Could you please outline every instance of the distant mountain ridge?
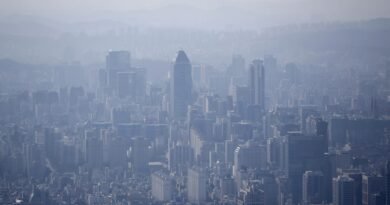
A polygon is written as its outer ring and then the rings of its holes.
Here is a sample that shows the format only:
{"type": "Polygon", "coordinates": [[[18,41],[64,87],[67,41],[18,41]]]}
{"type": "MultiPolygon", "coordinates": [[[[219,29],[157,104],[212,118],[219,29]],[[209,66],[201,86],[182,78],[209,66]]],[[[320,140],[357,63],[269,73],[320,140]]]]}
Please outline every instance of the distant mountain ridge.
{"type": "Polygon", "coordinates": [[[239,53],[250,59],[260,57],[265,54],[272,54],[284,61],[312,62],[320,59],[320,61],[338,60],[355,61],[362,57],[370,61],[384,60],[390,56],[390,18],[382,18],[353,22],[340,22],[301,24],[272,27],[256,30],[229,29],[223,30],[209,30],[168,27],[149,27],[135,26],[131,22],[103,19],[96,21],[85,20],[78,23],[65,23],[43,18],[35,18],[28,16],[14,18],[7,20],[6,16],[0,16],[0,58],[7,58],[22,62],[38,64],[53,64],[77,61],[88,64],[93,63],[102,63],[108,50],[129,50],[135,59],[153,59],[163,61],[169,61],[178,49],[183,48],[189,53],[194,61],[224,67],[230,60],[232,54],[239,53]]]}

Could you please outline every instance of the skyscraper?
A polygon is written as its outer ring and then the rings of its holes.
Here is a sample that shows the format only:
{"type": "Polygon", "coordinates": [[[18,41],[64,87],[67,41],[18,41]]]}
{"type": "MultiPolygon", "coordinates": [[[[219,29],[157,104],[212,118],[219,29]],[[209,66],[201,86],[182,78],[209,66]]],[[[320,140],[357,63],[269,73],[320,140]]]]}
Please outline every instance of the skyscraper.
{"type": "Polygon", "coordinates": [[[261,188],[261,182],[258,180],[252,180],[247,183],[246,186],[241,189],[238,194],[237,204],[240,205],[264,205],[265,203],[265,197],[264,192],[261,188]]]}
{"type": "Polygon", "coordinates": [[[374,202],[378,200],[376,199],[378,196],[382,198],[382,203],[384,198],[385,182],[384,177],[379,175],[366,175],[366,174],[362,176],[362,204],[365,205],[380,204],[374,202]]]}
{"type": "Polygon", "coordinates": [[[130,53],[127,51],[110,51],[106,57],[106,67],[108,75],[108,84],[109,88],[114,89],[117,87],[117,73],[120,71],[125,71],[130,69],[130,53]]]}
{"type": "Polygon", "coordinates": [[[249,141],[248,140],[247,144],[238,146],[235,151],[234,154],[234,174],[237,174],[240,169],[243,168],[249,168],[256,169],[261,170],[259,169],[264,169],[266,165],[266,147],[264,146],[259,146],[254,143],[255,142],[249,141]]]}
{"type": "Polygon", "coordinates": [[[306,171],[303,176],[302,178],[303,184],[303,191],[302,200],[304,205],[309,204],[319,204],[323,202],[324,200],[324,175],[319,171],[306,171]]]}
{"type": "Polygon", "coordinates": [[[140,138],[136,138],[133,140],[132,151],[132,168],[134,172],[134,173],[143,174],[147,174],[149,170],[148,164],[149,162],[149,154],[148,147],[149,145],[147,139],[139,137],[140,138]]]}
{"type": "Polygon", "coordinates": [[[172,197],[173,191],[173,186],[171,177],[166,173],[161,170],[156,172],[151,175],[151,179],[152,189],[151,187],[152,196],[155,200],[160,201],[170,201],[172,197]]]}
{"type": "Polygon", "coordinates": [[[129,69],[130,67],[130,53],[127,51],[110,51],[106,57],[106,68],[110,70],[122,70],[129,69]]]}
{"type": "Polygon", "coordinates": [[[288,132],[287,136],[284,136],[281,142],[281,164],[284,171],[288,177],[290,185],[293,203],[297,203],[301,202],[302,196],[302,177],[306,170],[318,171],[321,170],[323,162],[324,147],[323,138],[313,135],[305,135],[300,132],[288,132]]]}
{"type": "Polygon", "coordinates": [[[120,98],[131,97],[135,98],[136,84],[135,86],[136,73],[134,72],[118,72],[117,75],[117,84],[118,88],[117,89],[118,95],[120,98]]]}
{"type": "Polygon", "coordinates": [[[237,77],[242,75],[242,71],[245,69],[245,59],[242,57],[244,56],[238,55],[237,54],[232,56],[232,61],[230,66],[229,66],[227,71],[230,76],[233,77],[237,77]]]}
{"type": "Polygon", "coordinates": [[[87,130],[89,131],[85,131],[84,140],[85,159],[89,168],[96,168],[100,167],[103,163],[103,145],[101,140],[96,130],[87,130]]]}
{"type": "Polygon", "coordinates": [[[390,161],[388,161],[390,160],[386,161],[385,174],[385,189],[386,205],[390,205],[390,161]]]}
{"type": "Polygon", "coordinates": [[[205,172],[201,169],[197,167],[193,167],[195,168],[189,168],[188,171],[188,182],[187,186],[188,194],[188,199],[191,203],[200,204],[204,203],[206,199],[206,180],[207,180],[205,172]]]}
{"type": "Polygon", "coordinates": [[[170,93],[170,114],[172,118],[177,119],[185,119],[187,112],[187,107],[191,104],[192,92],[192,83],[191,64],[186,54],[183,50],[179,50],[173,67],[171,79],[170,93]]]}
{"type": "Polygon", "coordinates": [[[261,60],[255,59],[257,60],[253,60],[252,64],[250,65],[249,72],[249,79],[250,97],[250,101],[252,105],[259,105],[262,110],[265,110],[265,69],[263,65],[263,61],[261,60]]]}
{"type": "Polygon", "coordinates": [[[354,205],[356,201],[355,190],[355,183],[353,179],[345,175],[344,175],[333,179],[333,204],[336,205],[354,205]]]}

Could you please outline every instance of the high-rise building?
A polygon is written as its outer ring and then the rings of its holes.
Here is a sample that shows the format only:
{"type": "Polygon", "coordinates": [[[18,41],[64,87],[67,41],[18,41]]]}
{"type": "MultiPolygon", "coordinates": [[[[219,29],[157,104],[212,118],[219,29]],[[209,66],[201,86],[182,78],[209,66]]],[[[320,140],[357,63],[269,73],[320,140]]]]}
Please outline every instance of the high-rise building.
{"type": "Polygon", "coordinates": [[[108,136],[106,142],[105,146],[107,150],[107,164],[109,164],[111,168],[112,167],[119,167],[126,168],[128,167],[127,156],[128,143],[126,139],[121,137],[118,137],[108,136]]]}
{"type": "Polygon", "coordinates": [[[116,88],[117,84],[117,73],[118,71],[122,71],[129,70],[130,68],[130,53],[127,51],[110,51],[106,57],[106,68],[108,71],[108,84],[109,88],[114,89],[116,88]]]}
{"type": "Polygon", "coordinates": [[[390,205],[390,161],[388,161],[386,162],[385,173],[385,191],[386,205],[390,205]]]}
{"type": "Polygon", "coordinates": [[[302,187],[303,187],[302,200],[304,205],[313,204],[321,204],[324,200],[324,175],[319,171],[306,171],[303,176],[302,181],[303,182],[302,187]]]}
{"type": "Polygon", "coordinates": [[[192,148],[188,145],[184,145],[178,144],[180,145],[175,145],[171,147],[169,147],[168,152],[168,167],[170,171],[184,171],[194,160],[194,153],[192,148]]]}
{"type": "Polygon", "coordinates": [[[180,50],[177,55],[173,68],[171,77],[170,96],[170,114],[172,118],[177,119],[183,119],[186,117],[188,105],[192,104],[191,103],[192,93],[192,83],[191,64],[186,54],[183,50],[180,50]]]}
{"type": "Polygon", "coordinates": [[[259,105],[263,111],[264,109],[265,111],[265,69],[263,63],[263,62],[264,61],[256,59],[258,60],[254,60],[250,66],[249,71],[249,79],[250,97],[250,101],[252,105],[259,105]]]}
{"type": "Polygon", "coordinates": [[[280,152],[281,146],[281,142],[280,144],[281,138],[279,137],[275,137],[267,139],[267,163],[271,165],[276,167],[280,166],[280,161],[281,150],[280,152]]]}
{"type": "Polygon", "coordinates": [[[232,57],[232,61],[230,66],[229,66],[227,71],[229,75],[233,77],[237,77],[237,76],[242,74],[242,72],[245,68],[245,59],[240,55],[233,55],[232,57]]]}
{"type": "Polygon", "coordinates": [[[291,191],[293,203],[297,203],[301,202],[302,194],[302,177],[305,171],[310,170],[317,171],[322,169],[325,148],[324,147],[323,138],[315,135],[305,135],[300,132],[288,132],[288,135],[283,137],[281,144],[281,161],[282,169],[288,177],[290,184],[291,191]]]}
{"type": "Polygon", "coordinates": [[[348,176],[349,177],[354,180],[354,185],[355,205],[362,205],[362,174],[361,170],[357,169],[346,169],[348,170],[343,170],[343,174],[348,176]]]}
{"type": "Polygon", "coordinates": [[[344,175],[333,179],[333,204],[336,205],[355,205],[356,200],[355,191],[355,184],[353,179],[345,175],[344,175]]]}
{"type": "Polygon", "coordinates": [[[138,137],[140,138],[136,138],[133,140],[132,151],[132,168],[135,173],[144,174],[148,173],[149,169],[148,165],[149,161],[149,150],[148,145],[149,147],[149,142],[144,138],[138,137]]]}
{"type": "Polygon", "coordinates": [[[238,195],[237,205],[264,205],[265,203],[265,199],[264,201],[265,196],[264,195],[264,191],[262,190],[260,184],[262,183],[258,180],[252,180],[247,183],[245,187],[241,189],[238,195]]]}
{"type": "Polygon", "coordinates": [[[225,143],[225,151],[224,149],[225,157],[225,163],[228,164],[233,164],[234,162],[234,152],[236,148],[236,142],[232,140],[226,140],[225,143]]]}
{"type": "Polygon", "coordinates": [[[170,176],[166,173],[162,171],[158,171],[154,173],[153,173],[151,177],[152,191],[151,189],[152,195],[152,197],[156,200],[162,202],[171,200],[173,195],[173,184],[170,176]]]}
{"type": "Polygon", "coordinates": [[[243,168],[254,169],[260,170],[265,168],[266,164],[266,147],[261,145],[260,146],[251,141],[247,141],[249,142],[245,145],[241,145],[237,147],[234,153],[234,174],[237,174],[238,171],[243,168]]]}
{"type": "Polygon", "coordinates": [[[375,200],[376,202],[377,195],[383,194],[385,189],[384,177],[380,176],[376,176],[364,175],[362,177],[362,204],[365,205],[376,205],[375,200]]]}
{"type": "Polygon", "coordinates": [[[264,204],[278,204],[278,188],[277,183],[275,177],[275,175],[270,173],[266,173],[260,178],[261,182],[261,188],[264,192],[264,204]]]}
{"type": "Polygon", "coordinates": [[[134,72],[118,72],[117,75],[117,93],[120,98],[130,97],[134,98],[135,96],[136,86],[135,81],[136,73],[134,72]]]}
{"type": "Polygon", "coordinates": [[[89,131],[85,131],[84,141],[85,159],[89,168],[99,168],[103,163],[103,144],[101,139],[99,135],[96,130],[91,130],[93,131],[87,130],[89,131]]]}
{"type": "Polygon", "coordinates": [[[319,114],[317,110],[318,110],[317,106],[309,105],[302,105],[304,106],[300,106],[299,111],[301,123],[300,128],[302,132],[302,133],[306,134],[310,134],[309,133],[307,126],[307,118],[309,117],[313,118],[314,117],[318,117],[319,114]]]}
{"type": "Polygon", "coordinates": [[[206,200],[206,180],[207,180],[206,176],[205,171],[197,167],[193,167],[195,168],[189,168],[188,171],[188,180],[187,184],[188,198],[189,202],[197,204],[203,204],[206,200]]]}
{"type": "Polygon", "coordinates": [[[106,65],[107,69],[112,70],[119,70],[128,69],[130,66],[130,53],[127,51],[110,51],[106,57],[106,65]]]}
{"type": "Polygon", "coordinates": [[[220,180],[221,195],[221,199],[222,198],[226,196],[232,198],[235,196],[236,192],[235,188],[235,184],[234,179],[230,176],[226,176],[220,180]]]}

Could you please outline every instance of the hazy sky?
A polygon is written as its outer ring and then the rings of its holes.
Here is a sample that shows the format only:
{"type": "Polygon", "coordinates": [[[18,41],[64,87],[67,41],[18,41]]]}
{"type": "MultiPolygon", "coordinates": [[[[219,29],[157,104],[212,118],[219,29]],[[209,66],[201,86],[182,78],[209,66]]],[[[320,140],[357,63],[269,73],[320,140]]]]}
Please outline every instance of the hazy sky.
{"type": "MultiPolygon", "coordinates": [[[[132,18],[142,15],[142,10],[146,10],[154,14],[157,21],[160,19],[172,20],[177,19],[186,20],[190,23],[200,17],[204,20],[198,24],[207,22],[207,18],[213,19],[226,25],[231,21],[237,20],[238,23],[242,22],[252,26],[258,26],[255,22],[261,22],[261,24],[274,25],[311,22],[357,20],[381,17],[390,17],[390,0],[136,0],[25,0],[0,0],[0,11],[4,14],[18,14],[41,15],[53,18],[98,19],[103,19],[121,16],[131,15],[132,18]],[[134,14],[136,10],[138,13],[134,14]]],[[[142,19],[147,17],[143,16],[142,19]]]]}

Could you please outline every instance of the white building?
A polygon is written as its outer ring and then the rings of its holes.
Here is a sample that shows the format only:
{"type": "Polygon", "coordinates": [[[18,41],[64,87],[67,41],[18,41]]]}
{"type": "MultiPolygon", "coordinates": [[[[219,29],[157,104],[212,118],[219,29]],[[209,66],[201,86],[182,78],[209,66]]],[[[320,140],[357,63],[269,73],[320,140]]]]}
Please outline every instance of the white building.
{"type": "Polygon", "coordinates": [[[188,198],[189,202],[197,204],[202,204],[206,199],[206,182],[207,178],[205,172],[202,170],[198,168],[189,168],[188,171],[188,180],[187,184],[188,198]]]}
{"type": "Polygon", "coordinates": [[[171,200],[173,195],[172,194],[173,192],[172,181],[169,175],[161,171],[159,171],[154,173],[153,173],[151,177],[152,187],[152,196],[155,200],[160,201],[169,201],[171,200]]]}

